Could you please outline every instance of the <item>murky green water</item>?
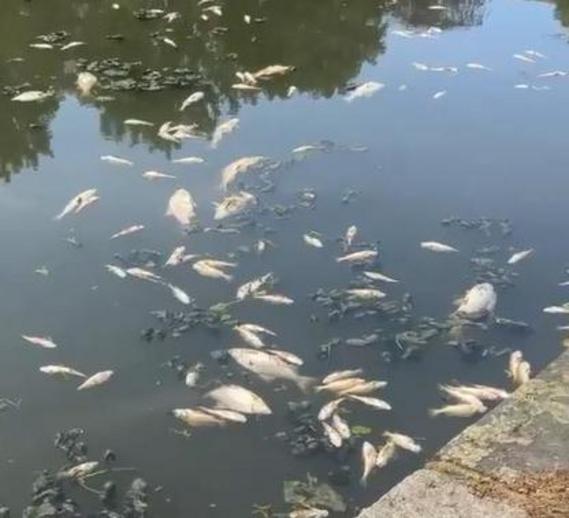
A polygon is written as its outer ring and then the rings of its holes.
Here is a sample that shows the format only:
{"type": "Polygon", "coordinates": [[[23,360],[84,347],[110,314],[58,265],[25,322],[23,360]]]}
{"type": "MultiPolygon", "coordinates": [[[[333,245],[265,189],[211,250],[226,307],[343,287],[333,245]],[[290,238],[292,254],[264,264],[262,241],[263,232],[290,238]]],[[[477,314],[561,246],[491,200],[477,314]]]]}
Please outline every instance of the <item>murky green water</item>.
{"type": "MultiPolygon", "coordinates": [[[[541,308],[567,299],[562,283],[569,250],[567,231],[569,77],[537,77],[554,70],[569,71],[568,3],[452,1],[442,10],[429,9],[430,2],[403,1],[390,6],[374,1],[254,1],[214,2],[222,7],[221,18],[193,2],[123,2],[114,10],[110,1],[3,1],[0,23],[0,175],[1,297],[0,302],[0,397],[22,400],[19,410],[8,408],[0,416],[0,501],[18,516],[29,502],[31,482],[43,467],[56,472],[66,460],[52,445],[56,432],[78,426],[86,430],[90,459],[99,459],[108,447],[117,452],[116,467],[133,467],[155,488],[150,499],[153,516],[250,516],[254,504],[272,504],[275,511],[287,511],[282,495],[282,480],[303,478],[307,472],[325,481],[343,466],[352,469],[351,483],[336,488],[348,502],[350,517],[414,469],[472,420],[431,419],[426,410],[441,404],[436,384],[453,380],[507,386],[506,357],[494,354],[506,348],[521,348],[536,372],[561,351],[558,317],[543,314],[541,308]],[[278,333],[277,345],[303,358],[302,374],[320,377],[333,370],[364,366],[366,377],[390,382],[381,395],[394,406],[390,413],[354,406],[346,416],[350,424],[371,427],[370,441],[379,444],[383,430],[398,430],[421,439],[424,455],[403,454],[360,487],[360,438],[350,450],[295,457],[277,432],[292,432],[286,402],[311,401],[314,413],[329,398],[303,394],[288,383],[264,383],[231,363],[221,367],[209,353],[240,343],[233,330],[198,327],[174,339],[141,341],[140,330],[160,325],[149,313],[156,309],[185,310],[164,287],[134,279],[120,280],[103,269],[135,249],[157,249],[165,259],[174,247],[184,244],[190,252],[239,262],[232,283],[198,276],[188,265],[156,271],[189,293],[201,308],[232,299],[239,284],[270,271],[280,278],[278,290],[296,301],[286,308],[249,300],[230,309],[235,318],[264,325],[278,333]],[[527,321],[535,331],[519,335],[494,326],[476,336],[482,349],[469,355],[447,344],[450,338],[443,332],[406,360],[392,340],[395,332],[415,328],[422,316],[444,321],[452,310],[452,300],[477,280],[469,260],[478,247],[499,245],[494,261],[502,268],[513,249],[536,248],[534,256],[506,271],[518,273],[513,287],[498,290],[498,316],[527,321]],[[414,302],[410,322],[398,325],[376,315],[329,322],[326,310],[309,297],[318,289],[347,288],[360,274],[333,260],[344,252],[337,240],[352,223],[360,229],[356,242],[379,242],[381,270],[402,283],[381,286],[394,301],[411,292],[414,302]],[[220,170],[231,161],[245,155],[264,155],[288,165],[267,173],[276,186],[272,191],[255,190],[260,207],[239,234],[198,232],[188,235],[164,214],[169,197],[178,186],[192,191],[202,227],[214,227],[212,203],[221,200],[220,170]],[[184,428],[168,414],[173,408],[199,405],[204,389],[190,390],[165,363],[177,355],[189,364],[204,362],[203,382],[209,387],[230,376],[261,394],[273,409],[273,415],[223,429],[195,429],[189,439],[173,432],[184,428]],[[73,380],[59,381],[38,372],[40,366],[59,362],[90,373],[112,368],[116,375],[107,385],[79,393],[73,380]],[[262,82],[260,92],[233,90],[237,71],[254,71],[276,62],[297,67],[290,75],[262,82]],[[121,61],[112,73],[97,71],[100,82],[94,96],[79,98],[74,86],[77,72],[89,62],[111,58],[121,61]],[[440,225],[441,218],[450,217],[510,219],[514,232],[505,238],[494,225],[490,233],[440,225]],[[157,128],[167,120],[195,125],[204,138],[173,144],[157,137],[157,128]],[[72,196],[90,187],[97,187],[101,200],[78,215],[52,220],[72,196]],[[346,339],[379,330],[381,342],[368,347],[336,346],[327,360],[318,356],[319,346],[336,337],[346,339]],[[366,81],[381,81],[386,87],[373,96],[348,103],[343,97],[350,88],[366,81]],[[213,149],[208,141],[216,124],[236,116],[240,127],[213,149]],[[57,95],[39,104],[10,101],[17,91],[50,89],[57,95]],[[180,19],[139,21],[132,12],[143,7],[181,13],[180,19]],[[62,30],[70,34],[51,50],[29,48],[38,36],[62,30]],[[334,142],[333,148],[291,161],[293,147],[324,141],[334,142]],[[418,247],[425,239],[450,243],[462,252],[456,255],[431,254],[418,247]],[[52,351],[24,343],[21,334],[51,336],[60,346],[52,351]],[[301,236],[312,229],[326,237],[322,250],[307,247],[301,236]],[[145,224],[143,232],[111,241],[108,236],[131,224],[145,224]],[[204,90],[205,99],[180,113],[180,103],[194,90],[204,90]],[[298,207],[299,191],[312,188],[317,195],[313,208],[298,207]],[[99,160],[110,153],[134,161],[128,169],[99,160]],[[170,160],[190,155],[204,156],[206,163],[186,167],[170,160]],[[261,255],[246,252],[262,237],[276,244],[261,255]],[[177,176],[151,183],[140,176],[149,169],[177,176]],[[413,61],[433,67],[458,67],[458,73],[417,70],[413,61]],[[124,126],[127,117],[154,122],[153,128],[124,126]],[[545,57],[528,54],[533,63],[511,57],[534,49],[545,57]],[[57,47],[72,40],[87,44],[64,51],[57,47]],[[492,71],[466,68],[472,62],[482,63],[492,71]],[[76,248],[65,241],[72,235],[84,246],[76,248]],[[175,41],[177,49],[163,43],[164,36],[175,41]],[[34,273],[44,265],[50,275],[34,273]],[[287,97],[291,84],[299,92],[287,97]]],[[[98,508],[97,497],[78,486],[69,493],[83,505],[83,515],[98,508]]],[[[128,472],[111,475],[123,487],[136,475],[128,472]]],[[[259,174],[244,175],[244,187],[254,190],[259,174]]],[[[88,481],[96,489],[107,479],[104,475],[88,481]]]]}

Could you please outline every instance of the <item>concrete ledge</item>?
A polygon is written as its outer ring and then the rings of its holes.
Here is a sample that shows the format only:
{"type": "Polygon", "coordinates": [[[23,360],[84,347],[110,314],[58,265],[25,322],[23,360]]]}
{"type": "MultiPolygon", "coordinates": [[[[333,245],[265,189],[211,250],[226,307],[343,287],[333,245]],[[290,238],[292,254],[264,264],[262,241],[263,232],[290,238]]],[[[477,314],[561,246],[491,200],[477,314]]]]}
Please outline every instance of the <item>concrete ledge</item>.
{"type": "Polygon", "coordinates": [[[370,507],[362,511],[359,518],[415,518],[422,517],[455,518],[569,518],[569,352],[565,352],[529,383],[518,389],[512,398],[502,403],[451,441],[425,467],[405,479],[370,507]]]}

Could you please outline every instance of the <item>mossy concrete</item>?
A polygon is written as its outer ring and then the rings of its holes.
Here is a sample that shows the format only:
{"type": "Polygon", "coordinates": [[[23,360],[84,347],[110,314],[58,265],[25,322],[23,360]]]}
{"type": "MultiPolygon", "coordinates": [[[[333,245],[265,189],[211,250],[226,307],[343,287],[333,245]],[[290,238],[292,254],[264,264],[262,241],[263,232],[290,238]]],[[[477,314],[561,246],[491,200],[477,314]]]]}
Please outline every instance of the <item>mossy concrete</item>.
{"type": "Polygon", "coordinates": [[[517,390],[511,398],[502,403],[443,447],[424,468],[409,476],[370,507],[361,512],[360,518],[416,518],[420,517],[457,518],[499,517],[512,518],[538,517],[543,518],[569,517],[569,352],[565,352],[531,381],[517,390]]]}

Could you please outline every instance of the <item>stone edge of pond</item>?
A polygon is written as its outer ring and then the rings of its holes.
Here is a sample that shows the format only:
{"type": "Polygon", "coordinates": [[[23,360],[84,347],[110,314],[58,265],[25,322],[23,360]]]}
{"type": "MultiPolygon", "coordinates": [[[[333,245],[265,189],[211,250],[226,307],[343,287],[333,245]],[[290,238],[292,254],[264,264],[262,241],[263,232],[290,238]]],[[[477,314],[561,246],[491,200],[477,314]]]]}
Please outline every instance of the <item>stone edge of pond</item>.
{"type": "Polygon", "coordinates": [[[361,512],[358,518],[407,518],[435,516],[439,518],[481,518],[498,517],[503,518],[554,517],[569,516],[569,351],[562,354],[531,381],[517,390],[512,397],[499,405],[448,443],[422,468],[406,478],[375,503],[361,512]]]}

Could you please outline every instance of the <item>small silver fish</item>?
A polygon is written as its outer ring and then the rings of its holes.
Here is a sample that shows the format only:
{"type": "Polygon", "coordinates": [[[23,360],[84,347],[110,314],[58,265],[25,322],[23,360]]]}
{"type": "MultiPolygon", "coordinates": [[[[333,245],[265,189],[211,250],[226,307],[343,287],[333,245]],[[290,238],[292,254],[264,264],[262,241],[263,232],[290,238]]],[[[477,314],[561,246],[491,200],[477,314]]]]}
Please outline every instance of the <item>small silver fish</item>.
{"type": "Polygon", "coordinates": [[[397,447],[416,453],[421,452],[422,448],[419,444],[410,437],[403,434],[386,431],[382,434],[390,441],[394,443],[397,447]]]}
{"type": "Polygon", "coordinates": [[[119,165],[127,166],[131,167],[135,163],[127,159],[122,158],[112,155],[104,155],[99,158],[103,161],[110,162],[108,163],[119,165]]]}
{"type": "Polygon", "coordinates": [[[39,371],[46,374],[51,375],[69,376],[73,376],[85,378],[87,376],[81,372],[66,366],[62,365],[46,365],[39,368],[39,371]]]}
{"type": "Polygon", "coordinates": [[[339,263],[346,262],[353,264],[358,264],[372,262],[377,258],[378,254],[377,250],[363,250],[354,252],[338,258],[335,261],[339,263]]]}
{"type": "Polygon", "coordinates": [[[107,383],[111,378],[114,374],[114,370],[105,370],[107,371],[102,371],[95,374],[90,377],[83,382],[77,389],[79,391],[92,388],[107,383]]]}
{"type": "Polygon", "coordinates": [[[325,404],[320,410],[318,414],[318,419],[321,421],[326,421],[330,419],[336,412],[341,404],[341,403],[345,401],[345,398],[337,398],[325,404]]]}
{"type": "Polygon", "coordinates": [[[20,335],[24,340],[34,345],[40,346],[40,347],[49,349],[53,349],[57,347],[57,345],[52,338],[48,337],[41,337],[26,335],[20,335]]]}
{"type": "Polygon", "coordinates": [[[374,81],[369,81],[360,85],[343,97],[347,102],[351,102],[359,98],[366,97],[370,97],[374,94],[383,89],[385,86],[385,84],[374,81]]]}
{"type": "Polygon", "coordinates": [[[94,461],[85,462],[68,469],[58,474],[63,478],[74,479],[80,479],[93,472],[98,468],[100,462],[94,461]]]}
{"type": "Polygon", "coordinates": [[[127,275],[127,271],[117,266],[109,264],[106,264],[105,267],[109,272],[114,274],[115,275],[120,278],[126,278],[128,274],[127,275]]]}
{"type": "Polygon", "coordinates": [[[398,283],[399,281],[393,278],[387,276],[378,272],[369,271],[365,271],[364,270],[363,275],[368,278],[375,281],[381,281],[389,283],[398,283]]]}
{"type": "Polygon", "coordinates": [[[117,232],[110,237],[111,240],[114,239],[141,231],[145,228],[144,225],[132,225],[117,232]]]}
{"type": "Polygon", "coordinates": [[[303,237],[304,242],[308,245],[317,248],[321,248],[324,246],[322,241],[318,238],[312,235],[308,234],[304,234],[303,237]]]}
{"type": "Polygon", "coordinates": [[[171,284],[167,284],[168,287],[172,293],[175,298],[183,304],[187,305],[191,303],[191,299],[187,293],[180,288],[176,286],[171,284]]]}
{"type": "Polygon", "coordinates": [[[142,174],[142,177],[149,180],[166,179],[176,179],[176,177],[172,175],[167,174],[156,171],[147,171],[142,174]]]}
{"type": "Polygon", "coordinates": [[[421,248],[440,253],[457,253],[458,251],[457,249],[449,245],[433,241],[427,241],[420,244],[421,248]]]}
{"type": "Polygon", "coordinates": [[[195,164],[201,164],[205,162],[203,158],[195,156],[191,156],[187,157],[184,157],[172,160],[172,163],[188,165],[195,164]]]}
{"type": "Polygon", "coordinates": [[[198,91],[193,93],[184,100],[180,108],[180,111],[184,111],[187,107],[198,102],[202,100],[205,96],[204,92],[200,91],[198,91]]]}
{"type": "Polygon", "coordinates": [[[132,126],[143,126],[150,127],[154,126],[154,123],[147,121],[139,119],[132,118],[130,119],[126,119],[124,122],[125,125],[132,126]]]}
{"type": "Polygon", "coordinates": [[[507,263],[511,265],[517,264],[519,262],[528,257],[534,253],[534,249],[528,249],[513,254],[508,260],[507,263]]]}
{"type": "Polygon", "coordinates": [[[360,480],[361,485],[365,486],[367,482],[367,479],[374,469],[375,469],[377,460],[377,450],[370,442],[366,441],[362,445],[362,452],[361,454],[363,466],[363,471],[362,476],[360,480]]]}

